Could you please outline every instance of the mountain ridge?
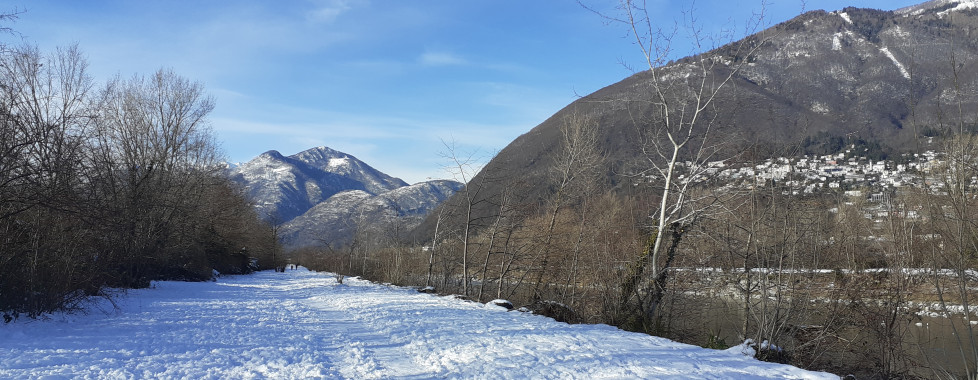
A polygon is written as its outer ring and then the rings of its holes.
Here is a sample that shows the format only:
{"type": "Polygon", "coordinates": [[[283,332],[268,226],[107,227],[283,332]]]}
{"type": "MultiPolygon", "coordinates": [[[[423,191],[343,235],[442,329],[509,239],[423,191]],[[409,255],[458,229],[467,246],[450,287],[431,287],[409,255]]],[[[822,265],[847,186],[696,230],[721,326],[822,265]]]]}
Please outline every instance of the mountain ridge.
{"type": "Polygon", "coordinates": [[[290,156],[285,156],[275,150],[265,152],[255,158],[232,169],[231,178],[243,186],[249,195],[256,200],[256,207],[264,218],[276,224],[288,222],[338,192],[355,189],[377,194],[408,185],[404,181],[385,174],[373,168],[351,155],[322,146],[308,149],[290,156]]]}
{"type": "Polygon", "coordinates": [[[376,195],[360,190],[349,190],[338,193],[311,208],[309,211],[282,225],[280,231],[282,240],[287,248],[298,248],[310,246],[325,246],[331,248],[346,246],[353,243],[359,233],[369,232],[375,237],[383,237],[395,241],[400,241],[426,217],[428,213],[450,196],[464,187],[461,183],[449,180],[432,180],[398,188],[376,195]]]}
{"type": "Polygon", "coordinates": [[[414,228],[428,212],[464,186],[459,182],[445,180],[428,181],[410,185],[400,179],[381,172],[351,155],[322,145],[286,157],[276,150],[270,150],[245,163],[230,167],[230,177],[241,186],[255,203],[255,207],[265,220],[280,227],[281,240],[287,248],[298,248],[328,242],[332,247],[349,243],[358,231],[379,231],[393,225],[406,231],[414,228]],[[350,222],[356,213],[361,217],[355,225],[350,222]]]}
{"type": "MultiPolygon", "coordinates": [[[[978,61],[978,8],[965,1],[932,1],[897,12],[848,7],[838,11],[812,10],[738,41],[655,68],[659,78],[682,79],[703,59],[722,62],[707,74],[718,78],[738,69],[702,117],[718,124],[711,132],[730,149],[728,158],[750,149],[754,156],[765,157],[832,153],[853,144],[869,147],[879,156],[928,149],[926,136],[944,133],[950,126],[948,104],[959,104],[966,109],[978,108],[978,66],[962,63],[978,61]],[[950,56],[959,64],[952,70],[950,56]]],[[[628,192],[639,178],[631,175],[649,168],[641,143],[655,112],[649,93],[653,76],[649,71],[641,71],[576,100],[504,147],[471,182],[488,184],[480,193],[485,199],[502,196],[506,181],[482,181],[488,177],[511,179],[527,186],[519,192],[526,202],[538,204],[549,196],[548,171],[560,146],[560,125],[575,115],[584,115],[596,122],[598,150],[606,153],[602,185],[628,192]]],[[[435,223],[430,217],[414,235],[430,237],[435,223]]],[[[480,215],[492,212],[487,208],[477,211],[480,215]]],[[[976,121],[968,119],[961,122],[972,126],[976,121]]],[[[466,201],[452,198],[450,204],[466,201]]]]}
{"type": "Polygon", "coordinates": [[[931,0],[919,4],[897,9],[893,11],[898,14],[913,14],[916,12],[924,12],[937,9],[938,8],[946,7],[946,10],[959,10],[973,8],[978,8],[978,0],[931,0]]]}

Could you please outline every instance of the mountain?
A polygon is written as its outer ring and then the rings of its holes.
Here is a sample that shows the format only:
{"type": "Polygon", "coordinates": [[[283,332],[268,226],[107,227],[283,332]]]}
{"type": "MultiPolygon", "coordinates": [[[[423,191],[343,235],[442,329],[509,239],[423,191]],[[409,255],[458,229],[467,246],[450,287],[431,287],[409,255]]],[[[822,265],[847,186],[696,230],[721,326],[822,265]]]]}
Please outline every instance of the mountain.
{"type": "MultiPolygon", "coordinates": [[[[974,116],[960,117],[958,110],[974,110],[978,105],[978,48],[978,1],[937,0],[894,11],[850,8],[832,12],[821,10],[808,12],[742,40],[656,68],[659,78],[666,88],[684,88],[701,61],[720,62],[709,74],[713,79],[735,73],[701,118],[716,121],[713,135],[722,139],[731,152],[741,152],[750,146],[756,155],[829,154],[857,143],[879,156],[922,149],[930,138],[961,126],[951,124],[954,120],[975,128],[974,116]],[[749,56],[743,53],[757,47],[749,56]]],[[[509,144],[470,183],[486,183],[479,193],[485,198],[497,197],[514,183],[525,184],[519,193],[529,204],[547,198],[551,192],[548,177],[554,154],[560,147],[560,126],[573,115],[586,115],[597,123],[597,148],[607,154],[603,170],[605,186],[627,191],[636,177],[622,174],[637,173],[650,167],[640,142],[657,112],[653,106],[651,71],[642,71],[577,100],[509,144]]],[[[429,236],[435,222],[429,218],[417,236],[429,236]]]]}
{"type": "Polygon", "coordinates": [[[289,156],[284,156],[273,150],[262,154],[247,163],[229,167],[231,178],[242,186],[250,196],[261,216],[280,227],[279,234],[287,248],[292,248],[329,243],[331,247],[339,247],[352,241],[357,231],[372,231],[386,234],[392,229],[399,235],[416,227],[432,209],[464,186],[459,182],[443,180],[428,181],[408,186],[406,182],[378,171],[351,155],[325,147],[317,147],[289,156]]]}
{"type": "Polygon", "coordinates": [[[274,150],[263,153],[254,159],[231,169],[231,178],[242,185],[256,203],[256,207],[262,217],[277,224],[285,223],[306,212],[314,206],[340,192],[351,190],[360,190],[370,194],[379,194],[408,185],[398,178],[391,177],[373,168],[351,155],[325,147],[317,147],[289,156],[284,156],[274,150]]]}
{"type": "Polygon", "coordinates": [[[287,247],[294,248],[313,245],[323,245],[327,244],[331,247],[338,247],[346,245],[354,239],[358,231],[372,231],[374,236],[381,236],[392,239],[399,239],[419,224],[429,212],[450,196],[461,189],[463,185],[459,182],[443,180],[435,180],[398,188],[376,195],[360,190],[353,190],[341,192],[318,204],[304,214],[281,226],[280,234],[287,247]]]}

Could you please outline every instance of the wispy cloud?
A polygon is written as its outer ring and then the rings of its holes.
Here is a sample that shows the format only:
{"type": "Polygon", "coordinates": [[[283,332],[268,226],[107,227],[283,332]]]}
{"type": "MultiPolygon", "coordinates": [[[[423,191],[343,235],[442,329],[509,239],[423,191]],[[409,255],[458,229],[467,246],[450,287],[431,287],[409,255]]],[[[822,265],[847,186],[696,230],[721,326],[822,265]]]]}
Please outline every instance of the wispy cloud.
{"type": "Polygon", "coordinates": [[[446,151],[442,141],[453,142],[463,152],[479,152],[479,167],[500,148],[531,126],[521,124],[481,123],[449,118],[412,118],[356,114],[291,107],[276,107],[271,114],[252,115],[247,120],[233,115],[211,117],[213,128],[236,153],[230,158],[234,161],[246,161],[262,152],[273,149],[290,154],[315,146],[325,145],[354,155],[378,169],[413,183],[429,178],[451,178],[442,168],[448,163],[438,153],[446,151]],[[290,115],[295,118],[283,118],[282,115],[290,115]],[[322,120],[316,123],[307,120],[322,120]]]}
{"type": "Polygon", "coordinates": [[[402,134],[389,131],[381,126],[377,126],[353,122],[343,121],[324,123],[300,123],[251,121],[229,118],[213,118],[212,122],[215,131],[226,133],[238,133],[269,136],[274,136],[282,138],[294,138],[298,137],[318,139],[320,140],[341,138],[346,139],[383,139],[404,138],[411,137],[402,134]]]}
{"type": "Polygon", "coordinates": [[[454,54],[446,52],[441,52],[427,51],[418,58],[418,60],[421,64],[427,66],[440,66],[463,65],[468,63],[464,58],[454,54]]]}
{"type": "Polygon", "coordinates": [[[354,8],[354,1],[346,0],[325,0],[315,2],[315,7],[307,13],[307,19],[310,21],[320,23],[333,23],[341,15],[354,8]]]}

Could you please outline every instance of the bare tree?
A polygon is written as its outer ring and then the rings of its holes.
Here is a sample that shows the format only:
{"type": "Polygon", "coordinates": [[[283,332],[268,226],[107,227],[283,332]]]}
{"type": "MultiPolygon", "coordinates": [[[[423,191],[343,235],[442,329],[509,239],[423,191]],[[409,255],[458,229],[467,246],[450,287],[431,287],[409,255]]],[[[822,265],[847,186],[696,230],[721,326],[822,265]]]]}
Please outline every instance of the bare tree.
{"type": "Polygon", "coordinates": [[[953,306],[959,306],[963,312],[964,323],[959,326],[954,323],[950,324],[958,345],[960,357],[967,377],[972,378],[978,374],[978,339],[975,335],[973,309],[978,303],[973,290],[978,280],[974,274],[978,266],[975,253],[978,249],[978,218],[974,216],[976,193],[974,178],[978,176],[978,136],[960,131],[946,143],[944,164],[932,171],[931,180],[932,186],[925,189],[925,214],[937,239],[931,247],[928,255],[932,271],[931,280],[939,302],[939,310],[952,322],[953,306]]]}
{"type": "Polygon", "coordinates": [[[461,218],[461,229],[458,236],[461,252],[460,258],[462,269],[461,277],[462,294],[468,296],[470,292],[469,261],[469,251],[474,245],[472,239],[475,235],[475,229],[480,218],[474,210],[482,203],[490,201],[483,193],[486,183],[492,175],[485,169],[480,176],[475,176],[477,161],[474,152],[464,156],[453,143],[443,141],[446,150],[442,155],[451,162],[447,169],[456,180],[465,185],[461,191],[463,196],[460,200],[463,204],[450,206],[458,206],[458,214],[461,218]],[[473,182],[478,177],[478,182],[473,182]]]}
{"type": "Polygon", "coordinates": [[[575,196],[581,194],[576,190],[591,180],[602,159],[597,147],[597,130],[598,126],[595,120],[587,115],[572,113],[566,117],[561,126],[561,145],[556,153],[551,170],[551,175],[554,192],[549,201],[548,222],[544,235],[544,241],[540,249],[540,259],[537,268],[533,291],[533,297],[538,300],[543,298],[542,290],[547,283],[544,279],[545,273],[551,272],[549,265],[553,254],[558,216],[562,210],[575,196]]]}
{"type": "MultiPolygon", "coordinates": [[[[168,268],[172,263],[196,259],[186,253],[195,240],[190,217],[202,202],[203,190],[216,184],[215,180],[223,170],[206,117],[213,108],[213,100],[205,94],[202,85],[183,78],[168,70],[160,70],[148,78],[135,76],[128,80],[115,79],[108,82],[102,93],[94,145],[90,159],[92,167],[97,168],[95,182],[103,184],[102,192],[108,195],[105,206],[108,223],[119,240],[114,248],[127,269],[123,270],[122,285],[146,285],[149,278],[155,276],[156,268],[168,268]]],[[[199,273],[187,273],[188,276],[211,276],[201,268],[199,273]]]]}
{"type": "MultiPolygon", "coordinates": [[[[663,294],[669,268],[672,264],[680,241],[691,225],[715,203],[709,199],[716,196],[705,191],[698,194],[693,190],[706,178],[707,162],[719,160],[720,140],[716,137],[720,115],[714,103],[764,41],[763,36],[755,36],[729,46],[729,55],[704,53],[673,65],[665,65],[675,51],[673,43],[679,34],[680,27],[656,19],[648,10],[646,1],[622,0],[619,5],[622,16],[603,15],[606,19],[626,26],[643,55],[643,69],[647,69],[648,90],[644,97],[626,101],[647,110],[647,117],[631,111],[633,121],[645,138],[644,150],[648,169],[638,174],[657,184],[658,205],[652,214],[653,224],[643,252],[636,260],[624,284],[624,300],[638,295],[645,318],[654,318],[663,294]],[[732,60],[730,55],[747,59],[732,60]],[[642,285],[648,279],[649,287],[642,285]],[[647,295],[638,294],[645,289],[647,295]]],[[[732,33],[714,38],[704,34],[691,9],[684,21],[686,34],[698,52],[717,47],[720,39],[732,40],[732,33]]],[[[748,22],[747,32],[756,31],[764,19],[763,11],[748,22]]]]}
{"type": "MultiPolygon", "coordinates": [[[[84,297],[101,294],[105,286],[144,286],[158,278],[211,279],[213,268],[239,273],[249,270],[247,249],[275,253],[274,233],[259,222],[251,206],[224,175],[224,167],[205,118],[214,105],[201,86],[164,69],[149,78],[135,77],[128,81],[111,80],[102,91],[95,91],[84,57],[76,46],[61,48],[46,56],[30,44],[13,48],[0,44],[0,312],[35,316],[44,312],[74,307],[84,297]]],[[[15,14],[0,14],[0,23],[15,18],[15,14]]]]}
{"type": "Polygon", "coordinates": [[[425,285],[426,288],[432,286],[432,277],[435,258],[439,241],[439,230],[445,209],[444,207],[438,207],[438,214],[435,225],[431,244],[428,248],[429,253],[425,285]]]}
{"type": "Polygon", "coordinates": [[[0,51],[0,230],[3,236],[0,240],[0,308],[24,311],[31,315],[65,306],[78,296],[71,294],[81,286],[87,291],[98,292],[87,287],[89,273],[84,256],[90,254],[81,246],[87,239],[88,230],[81,228],[84,222],[73,215],[84,215],[82,189],[86,185],[81,177],[82,169],[81,160],[91,119],[90,106],[86,98],[91,88],[91,79],[85,71],[87,64],[76,47],[61,48],[46,57],[35,46],[25,45],[0,51]]]}
{"type": "MultiPolygon", "coordinates": [[[[936,111],[938,124],[927,126],[943,137],[943,163],[920,173],[924,184],[920,195],[924,224],[931,238],[924,255],[930,268],[929,279],[938,298],[939,311],[951,321],[950,326],[959,351],[953,355],[960,358],[965,378],[978,378],[978,340],[973,311],[978,302],[973,290],[978,280],[974,273],[978,266],[975,254],[978,250],[978,220],[975,216],[978,172],[978,127],[978,114],[966,102],[975,100],[970,95],[964,71],[965,66],[956,52],[964,42],[958,41],[955,33],[946,33],[946,66],[936,81],[948,96],[942,97],[936,111]],[[957,325],[951,315],[958,306],[963,310],[963,324],[957,325]]],[[[909,89],[913,128],[918,128],[915,80],[910,80],[909,89]]],[[[935,376],[951,378],[963,374],[951,374],[946,371],[936,371],[935,376]]],[[[954,23],[955,12],[949,12],[947,21],[954,23]]],[[[911,79],[917,72],[915,65],[910,66],[911,79]]]]}
{"type": "Polygon", "coordinates": [[[36,47],[28,45],[6,52],[3,63],[0,67],[3,120],[4,124],[0,136],[0,199],[0,218],[9,217],[42,203],[49,204],[59,198],[51,193],[60,179],[67,179],[79,161],[83,139],[92,119],[86,98],[92,87],[92,81],[86,72],[87,64],[76,47],[61,48],[49,57],[44,57],[36,47]],[[46,185],[37,181],[53,181],[46,185]]]}
{"type": "Polygon", "coordinates": [[[497,249],[497,236],[500,236],[502,232],[502,225],[505,214],[502,209],[505,208],[506,200],[500,201],[500,212],[496,215],[495,219],[485,232],[484,240],[489,240],[483,244],[485,253],[481,272],[480,281],[478,294],[476,300],[479,302],[484,302],[483,299],[487,282],[489,280],[488,273],[490,261],[495,249],[497,249]]]}

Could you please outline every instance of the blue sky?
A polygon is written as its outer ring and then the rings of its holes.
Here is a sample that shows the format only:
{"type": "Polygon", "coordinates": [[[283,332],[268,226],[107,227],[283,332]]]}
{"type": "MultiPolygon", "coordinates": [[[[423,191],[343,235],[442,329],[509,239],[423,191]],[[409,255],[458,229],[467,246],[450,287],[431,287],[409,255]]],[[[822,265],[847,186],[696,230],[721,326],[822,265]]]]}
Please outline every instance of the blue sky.
{"type": "MultiPolygon", "coordinates": [[[[99,83],[115,75],[150,74],[163,66],[204,85],[217,102],[210,122],[230,161],[243,162],[273,148],[287,155],[321,145],[350,153],[378,169],[412,183],[432,178],[447,178],[443,141],[454,141],[461,152],[485,159],[571,102],[633,73],[619,62],[641,68],[642,56],[622,25],[609,24],[571,0],[516,1],[352,0],[235,1],[201,0],[140,1],[132,0],[0,0],[0,10],[25,10],[12,26],[26,40],[49,52],[56,46],[77,43],[88,58],[91,73],[99,83]]],[[[699,0],[693,6],[694,14],[709,33],[727,29],[742,32],[750,15],[761,10],[760,0],[699,0]]],[[[919,2],[903,0],[807,0],[780,0],[767,3],[767,25],[784,21],[807,9],[837,10],[848,6],[893,9],[919,2]]],[[[688,1],[650,0],[649,10],[657,20],[682,22],[684,10],[691,9],[688,1]]],[[[586,0],[588,5],[614,13],[615,1],[586,0]]],[[[691,46],[676,46],[677,58],[695,52],[691,46]]]]}

